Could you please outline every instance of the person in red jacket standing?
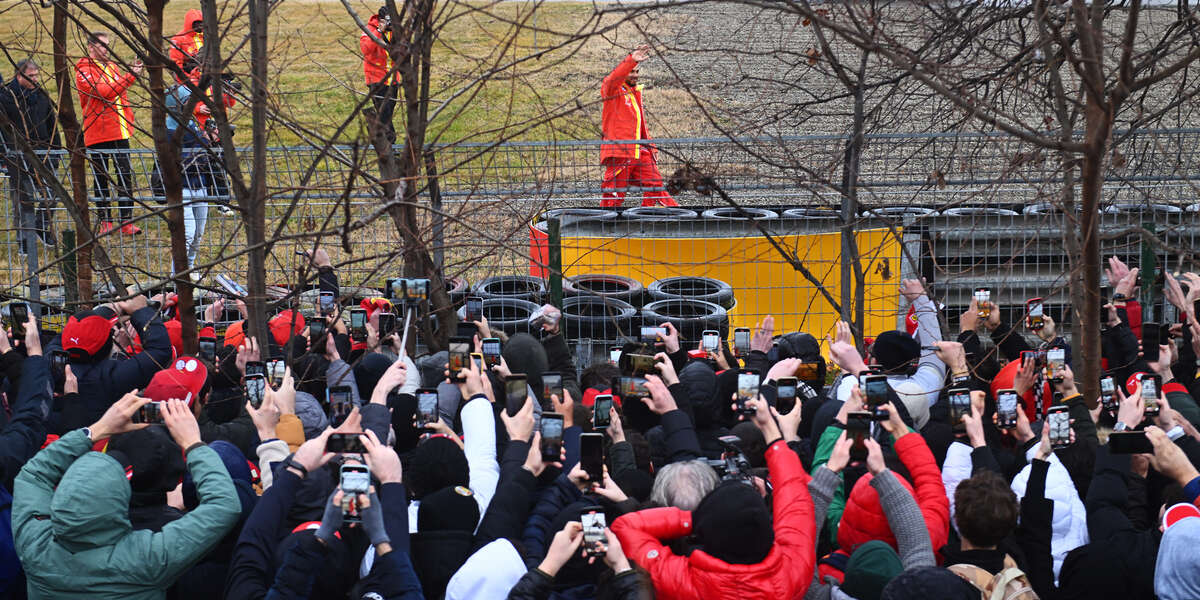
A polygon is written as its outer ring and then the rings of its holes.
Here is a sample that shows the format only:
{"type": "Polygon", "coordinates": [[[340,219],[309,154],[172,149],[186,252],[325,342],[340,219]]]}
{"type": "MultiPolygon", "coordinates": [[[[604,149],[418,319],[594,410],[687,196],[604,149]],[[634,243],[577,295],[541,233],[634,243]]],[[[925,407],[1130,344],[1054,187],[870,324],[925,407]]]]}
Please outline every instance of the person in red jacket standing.
{"type": "Polygon", "coordinates": [[[385,5],[379,9],[378,13],[370,18],[367,27],[369,32],[364,32],[360,38],[360,49],[363,55],[363,66],[366,83],[378,118],[390,142],[395,142],[395,133],[392,121],[400,82],[399,73],[395,72],[388,50],[393,38],[392,18],[385,5]],[[387,45],[381,45],[377,40],[383,41],[387,45]]]}
{"type": "Polygon", "coordinates": [[[186,72],[190,71],[185,65],[189,58],[200,62],[200,51],[204,44],[203,19],[202,11],[198,9],[189,9],[185,15],[183,26],[179,33],[170,39],[170,59],[186,72]]]}
{"type": "Polygon", "coordinates": [[[814,505],[808,490],[809,478],[796,454],[788,445],[762,397],[746,403],[755,409],[753,420],[768,442],[765,456],[773,489],[773,520],[757,488],[739,481],[726,481],[709,493],[692,512],[670,507],[648,509],[623,515],[614,521],[611,528],[628,557],[649,572],[658,599],[731,598],[742,600],[801,598],[812,581],[815,561],[815,538],[814,505]],[[687,556],[677,555],[663,541],[694,536],[700,547],[687,556]]]}
{"type": "Polygon", "coordinates": [[[132,186],[132,171],[128,152],[134,124],[134,114],[128,99],[127,91],[144,69],[140,60],[131,64],[130,73],[122,73],[117,64],[109,58],[109,35],[104,32],[93,32],[88,34],[87,55],[79,60],[76,66],[76,83],[82,110],[84,139],[92,166],[96,203],[102,223],[100,234],[111,232],[114,226],[109,210],[110,178],[107,165],[111,161],[117,172],[118,181],[115,191],[117,197],[122,234],[138,235],[143,231],[131,222],[133,217],[132,186]]]}
{"type": "MultiPolygon", "coordinates": [[[[602,140],[649,140],[642,99],[642,86],[638,85],[639,64],[650,56],[650,45],[639,45],[602,81],[602,140]]],[[[614,207],[623,205],[626,189],[630,187],[663,188],[663,181],[656,162],[657,149],[650,143],[604,143],[601,148],[601,162],[606,168],[602,183],[603,195],[602,206],[614,207]]],[[[679,206],[666,190],[643,191],[643,206],[679,206]]]]}

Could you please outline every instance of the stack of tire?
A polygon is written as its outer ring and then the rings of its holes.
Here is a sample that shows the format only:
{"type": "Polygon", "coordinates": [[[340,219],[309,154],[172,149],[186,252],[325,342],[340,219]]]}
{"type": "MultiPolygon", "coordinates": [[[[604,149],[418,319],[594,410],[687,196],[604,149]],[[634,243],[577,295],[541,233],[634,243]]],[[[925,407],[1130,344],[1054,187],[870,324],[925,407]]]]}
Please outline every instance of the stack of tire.
{"type": "Polygon", "coordinates": [[[732,288],[729,284],[712,278],[683,276],[663,279],[654,282],[646,289],[651,301],[642,306],[641,315],[644,323],[655,325],[668,322],[675,326],[684,340],[695,341],[701,339],[703,330],[718,330],[725,338],[728,333],[728,310],[736,304],[732,288]]]}
{"type": "Polygon", "coordinates": [[[644,289],[641,283],[629,277],[601,274],[585,274],[563,279],[564,298],[562,307],[565,332],[570,339],[616,340],[636,335],[639,327],[638,309],[643,303],[644,289]]]}
{"type": "Polygon", "coordinates": [[[522,332],[528,332],[528,320],[545,300],[547,293],[547,285],[544,279],[530,276],[494,276],[483,279],[475,285],[472,294],[483,298],[483,312],[491,329],[503,330],[509,336],[522,332]]]}

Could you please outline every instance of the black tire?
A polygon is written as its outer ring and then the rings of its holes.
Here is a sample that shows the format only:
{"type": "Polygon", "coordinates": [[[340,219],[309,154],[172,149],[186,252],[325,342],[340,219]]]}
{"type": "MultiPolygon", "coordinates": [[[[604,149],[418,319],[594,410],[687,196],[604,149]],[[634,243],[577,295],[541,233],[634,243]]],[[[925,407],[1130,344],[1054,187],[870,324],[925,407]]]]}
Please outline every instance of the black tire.
{"type": "Polygon", "coordinates": [[[451,277],[444,280],[446,291],[450,299],[452,306],[460,306],[465,302],[465,298],[469,295],[471,288],[469,283],[465,278],[455,277],[451,277]]]}
{"type": "Polygon", "coordinates": [[[528,322],[531,315],[540,307],[536,303],[514,298],[486,298],[483,302],[483,312],[488,322],[489,328],[501,330],[510,336],[522,332],[529,333],[528,322]]]}
{"type": "Polygon", "coordinates": [[[778,213],[767,209],[748,207],[722,207],[707,210],[702,213],[703,217],[711,219],[741,221],[775,219],[779,217],[778,213]]]}
{"type": "Polygon", "coordinates": [[[536,303],[541,303],[547,294],[547,286],[545,280],[537,277],[527,276],[494,276],[486,278],[478,283],[474,289],[475,294],[485,299],[494,298],[507,298],[523,300],[536,303]]]}
{"type": "Polygon", "coordinates": [[[596,220],[610,220],[618,217],[618,212],[611,210],[587,208],[557,208],[545,211],[541,216],[541,221],[554,217],[559,218],[561,222],[566,223],[596,220]]]}
{"type": "Polygon", "coordinates": [[[652,300],[679,299],[694,299],[714,303],[726,309],[732,308],[735,303],[734,292],[730,285],[712,278],[702,277],[681,276],[662,279],[649,284],[647,290],[652,300]]]}
{"type": "Polygon", "coordinates": [[[563,279],[562,285],[565,296],[570,297],[582,296],[620,300],[635,307],[639,307],[643,304],[644,286],[636,280],[625,276],[602,274],[585,274],[563,279]]]}
{"type": "Polygon", "coordinates": [[[606,298],[595,296],[577,296],[564,299],[562,310],[566,334],[571,339],[616,340],[620,338],[635,335],[637,309],[625,302],[614,298],[606,298]]]}
{"type": "Polygon", "coordinates": [[[728,336],[728,317],[726,309],[714,303],[692,299],[668,299],[651,302],[642,308],[642,323],[648,326],[656,326],[667,321],[676,327],[684,341],[693,342],[701,339],[704,330],[719,330],[724,338],[728,336]]]}
{"type": "Polygon", "coordinates": [[[674,221],[680,219],[693,219],[699,216],[696,211],[679,207],[650,206],[631,208],[623,211],[622,215],[625,219],[644,221],[674,221]]]}
{"type": "Polygon", "coordinates": [[[786,219],[813,220],[831,220],[840,219],[840,212],[836,210],[811,207],[801,207],[784,210],[780,215],[786,219]]]}

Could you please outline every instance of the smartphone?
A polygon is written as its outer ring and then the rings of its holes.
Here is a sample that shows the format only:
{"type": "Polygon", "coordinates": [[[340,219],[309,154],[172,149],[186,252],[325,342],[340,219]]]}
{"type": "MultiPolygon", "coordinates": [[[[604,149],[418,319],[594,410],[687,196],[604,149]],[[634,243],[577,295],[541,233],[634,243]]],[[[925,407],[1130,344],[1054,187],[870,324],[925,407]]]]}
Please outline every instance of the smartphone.
{"type": "Polygon", "coordinates": [[[216,344],[216,337],[198,337],[198,352],[201,358],[211,361],[215,360],[216,344]]]}
{"type": "Polygon", "coordinates": [[[483,316],[483,298],[479,297],[467,297],[465,304],[465,321],[469,322],[480,321],[483,316]]]}
{"type": "Polygon", "coordinates": [[[243,298],[249,295],[246,289],[238,283],[223,274],[216,274],[215,279],[219,286],[223,288],[229,295],[235,298],[243,298]]]}
{"type": "Polygon", "coordinates": [[[1158,401],[1162,380],[1160,375],[1155,374],[1142,377],[1142,388],[1141,393],[1144,405],[1144,415],[1150,417],[1154,417],[1159,415],[1160,409],[1158,401]]]}
{"type": "Polygon", "coordinates": [[[1159,346],[1161,342],[1160,335],[1160,327],[1158,323],[1142,322],[1142,346],[1143,358],[1148,363],[1159,361],[1159,346]]]}
{"type": "Polygon", "coordinates": [[[26,323],[29,317],[29,313],[28,304],[21,302],[13,302],[8,305],[11,329],[14,339],[18,340],[23,342],[26,334],[26,323]]]}
{"type": "Polygon", "coordinates": [[[985,319],[990,316],[990,288],[981,287],[974,290],[974,298],[977,304],[978,316],[985,319]]]}
{"type": "Polygon", "coordinates": [[[563,430],[563,415],[545,411],[541,416],[540,428],[541,434],[541,451],[544,462],[559,461],[561,457],[561,449],[563,430]]]}
{"type": "Polygon", "coordinates": [[[351,338],[356,341],[362,341],[366,340],[367,334],[367,314],[365,310],[361,308],[353,308],[349,310],[350,316],[350,328],[351,338]]]}
{"type": "Polygon", "coordinates": [[[609,353],[609,362],[614,365],[618,365],[620,361],[622,355],[623,349],[620,347],[611,347],[609,353]]]}
{"type": "Polygon", "coordinates": [[[718,350],[720,343],[720,333],[715,330],[705,330],[702,334],[702,349],[708,352],[715,352],[718,350]]]}
{"type": "Polygon", "coordinates": [[[335,295],[332,291],[320,291],[318,295],[317,309],[319,314],[326,315],[334,314],[337,306],[337,299],[335,295]]]}
{"type": "Polygon", "coordinates": [[[1144,431],[1124,431],[1120,432],[1110,432],[1108,439],[1108,443],[1109,449],[1112,454],[1136,454],[1140,453],[1153,454],[1154,450],[1153,445],[1144,431]]]}
{"type": "Polygon", "coordinates": [[[997,417],[998,427],[1002,429],[1012,429],[1016,427],[1018,418],[1017,411],[1019,408],[1019,395],[1012,389],[1004,389],[997,392],[997,407],[996,411],[997,417]]]}
{"type": "Polygon", "coordinates": [[[734,354],[739,357],[748,355],[750,351],[750,346],[751,334],[749,328],[736,328],[734,334],[734,354]]]}
{"type": "Polygon", "coordinates": [[[371,481],[369,468],[365,465],[350,463],[345,463],[340,468],[340,479],[339,488],[346,494],[368,494],[371,481]]]}
{"type": "Polygon", "coordinates": [[[747,406],[748,402],[757,398],[759,389],[759,375],[757,371],[743,370],[738,372],[737,385],[737,411],[739,414],[750,415],[754,414],[755,410],[747,406]]]}
{"type": "Polygon", "coordinates": [[[610,412],[613,405],[613,396],[610,394],[601,394],[594,397],[593,412],[593,429],[601,430],[606,429],[611,425],[611,416],[610,412]]]}
{"type": "Polygon", "coordinates": [[[396,314],[389,312],[381,312],[378,316],[378,333],[380,340],[396,331],[396,314]]]}
{"type": "Polygon", "coordinates": [[[286,373],[286,362],[283,360],[273,360],[266,363],[268,378],[269,382],[274,386],[280,385],[286,373]]]}
{"type": "Polygon", "coordinates": [[[53,389],[55,393],[62,394],[65,383],[66,370],[69,360],[69,356],[67,352],[60,350],[55,350],[50,353],[49,362],[53,383],[53,389]]]}
{"type": "Polygon", "coordinates": [[[327,401],[328,415],[330,423],[335,428],[341,425],[349,415],[353,408],[353,396],[352,389],[348,386],[334,386],[327,388],[327,401]]]}
{"type": "Polygon", "coordinates": [[[628,354],[630,373],[635,376],[648,373],[656,373],[654,366],[656,361],[655,356],[640,354],[628,354]]]}
{"type": "Polygon", "coordinates": [[[465,337],[452,337],[449,342],[448,351],[449,372],[451,379],[461,379],[459,372],[470,368],[469,367],[471,340],[465,337]]]}
{"type": "Polygon", "coordinates": [[[1045,376],[1052,382],[1056,383],[1062,381],[1061,373],[1065,367],[1065,349],[1061,348],[1051,348],[1046,350],[1046,361],[1045,376]]]}
{"type": "Polygon", "coordinates": [[[136,423],[145,423],[149,424],[164,423],[161,412],[162,402],[151,401],[138,408],[136,412],[131,417],[131,422],[136,423]]]}
{"type": "Polygon", "coordinates": [[[796,378],[802,381],[811,383],[820,381],[820,363],[812,362],[805,362],[798,365],[794,374],[796,378]]]}
{"type": "Polygon", "coordinates": [[[424,427],[438,421],[438,392],[436,388],[421,388],[417,390],[417,427],[424,427]]]}
{"type": "Polygon", "coordinates": [[[428,279],[422,278],[404,279],[404,299],[414,302],[426,300],[428,297],[430,283],[428,279]]]}
{"type": "Polygon", "coordinates": [[[580,437],[580,465],[588,476],[590,482],[603,484],[603,463],[604,459],[603,444],[603,433],[582,433],[580,437]]]}
{"type": "Polygon", "coordinates": [[[850,449],[850,457],[851,461],[865,461],[868,455],[868,450],[865,445],[865,441],[869,431],[870,424],[872,417],[871,413],[863,411],[855,411],[847,414],[846,432],[847,438],[852,440],[852,445],[850,449]]]}
{"type": "Polygon", "coordinates": [[[251,374],[248,370],[243,379],[243,387],[246,399],[248,400],[253,408],[258,409],[262,404],[265,397],[266,383],[266,377],[265,373],[255,374],[251,374]]]}
{"type": "Polygon", "coordinates": [[[522,409],[528,398],[528,392],[527,379],[524,374],[511,374],[505,379],[506,401],[506,409],[510,417],[514,416],[522,409]]]}
{"type": "Polygon", "coordinates": [[[482,353],[485,365],[490,368],[490,367],[499,365],[501,361],[502,344],[500,338],[486,338],[481,341],[482,347],[482,353]]]}
{"type": "Polygon", "coordinates": [[[886,375],[862,374],[859,383],[866,400],[866,406],[876,420],[886,420],[888,416],[886,409],[881,408],[889,402],[889,393],[890,388],[886,375]]]}
{"type": "Polygon", "coordinates": [[[1049,437],[1052,448],[1056,450],[1068,447],[1070,444],[1070,425],[1069,408],[1061,403],[1048,408],[1046,416],[1046,426],[1050,428],[1049,433],[1049,437]]]}
{"type": "Polygon", "coordinates": [[[361,454],[367,452],[366,448],[361,439],[362,434],[358,433],[332,433],[327,439],[326,452],[342,454],[351,453],[357,453],[361,454]]]}
{"type": "Polygon", "coordinates": [[[1042,298],[1034,298],[1027,301],[1026,305],[1027,319],[1027,326],[1030,330],[1037,331],[1043,329],[1045,324],[1044,315],[1044,307],[1042,298]]]}
{"type": "Polygon", "coordinates": [[[606,554],[607,537],[605,532],[606,526],[606,517],[599,506],[584,508],[581,513],[581,523],[583,527],[583,544],[586,556],[593,557],[600,557],[606,554]]]}
{"type": "Polygon", "coordinates": [[[965,432],[965,425],[962,421],[962,416],[971,414],[971,408],[970,391],[965,388],[956,388],[948,390],[949,402],[949,413],[952,426],[956,432],[965,432]]]}
{"type": "Polygon", "coordinates": [[[643,326],[641,329],[641,341],[648,344],[653,344],[659,342],[667,335],[667,331],[665,327],[649,327],[643,326]]]}
{"type": "Polygon", "coordinates": [[[543,400],[549,401],[552,395],[556,395],[560,400],[564,400],[563,391],[563,379],[561,374],[557,372],[545,372],[542,374],[543,386],[543,400]]]}
{"type": "Polygon", "coordinates": [[[796,377],[781,377],[776,382],[777,393],[776,400],[776,409],[781,414],[789,414],[794,408],[797,401],[797,387],[798,381],[796,377]]]}
{"type": "Polygon", "coordinates": [[[309,332],[309,339],[311,343],[322,337],[326,332],[326,324],[323,320],[315,319],[308,323],[309,332]]]}
{"type": "Polygon", "coordinates": [[[1115,413],[1119,409],[1119,404],[1115,392],[1115,384],[1112,377],[1106,375],[1101,378],[1100,383],[1100,400],[1102,405],[1105,410],[1115,413]]]}
{"type": "Polygon", "coordinates": [[[485,362],[484,357],[481,353],[471,353],[470,357],[474,364],[475,369],[482,373],[486,370],[486,366],[485,362]]]}
{"type": "Polygon", "coordinates": [[[613,380],[612,391],[624,401],[636,400],[636,399],[649,396],[649,392],[645,385],[645,379],[640,377],[632,377],[622,376],[613,380]]]}

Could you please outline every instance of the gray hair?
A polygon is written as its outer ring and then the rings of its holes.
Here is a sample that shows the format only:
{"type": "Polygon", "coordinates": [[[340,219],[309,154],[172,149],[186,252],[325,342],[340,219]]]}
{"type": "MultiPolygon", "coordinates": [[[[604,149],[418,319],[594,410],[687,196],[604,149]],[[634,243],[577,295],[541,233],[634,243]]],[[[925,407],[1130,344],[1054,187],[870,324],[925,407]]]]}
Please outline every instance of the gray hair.
{"type": "Polygon", "coordinates": [[[660,506],[673,506],[683,510],[691,511],[696,509],[702,499],[718,485],[720,481],[714,469],[701,459],[668,464],[658,471],[651,492],[651,501],[660,506]]]}
{"type": "Polygon", "coordinates": [[[23,74],[29,67],[32,67],[40,70],[40,68],[36,62],[31,58],[26,58],[15,63],[16,72],[17,76],[23,74]]]}

